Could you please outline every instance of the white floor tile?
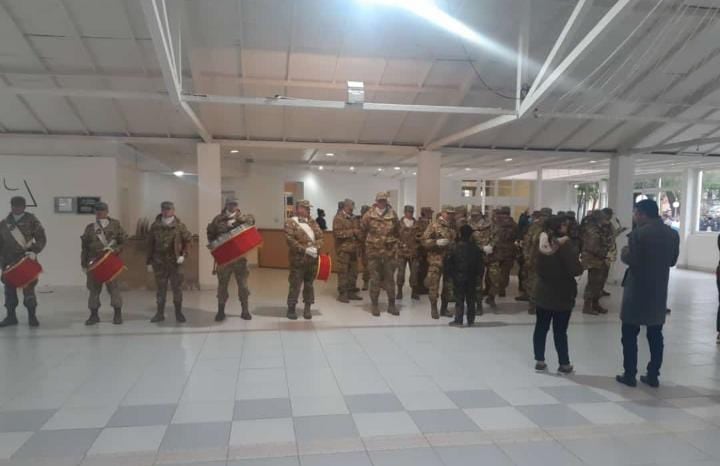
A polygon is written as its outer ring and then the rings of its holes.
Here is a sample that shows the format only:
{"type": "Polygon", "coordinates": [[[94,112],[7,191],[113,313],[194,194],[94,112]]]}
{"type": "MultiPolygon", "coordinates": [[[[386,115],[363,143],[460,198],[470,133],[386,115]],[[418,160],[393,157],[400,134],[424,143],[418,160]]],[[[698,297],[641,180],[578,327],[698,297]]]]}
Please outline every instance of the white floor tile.
{"type": "Polygon", "coordinates": [[[230,447],[264,444],[276,444],[291,443],[295,442],[295,436],[292,418],[282,418],[280,419],[269,419],[238,421],[233,422],[230,440],[230,447]]]}
{"type": "Polygon", "coordinates": [[[401,435],[420,434],[419,429],[410,416],[405,412],[394,412],[390,413],[360,413],[352,414],[359,432],[362,437],[386,436],[401,435]]]}
{"type": "Polygon", "coordinates": [[[102,431],[90,449],[87,455],[116,454],[146,452],[153,452],[157,451],[159,447],[166,430],[167,426],[147,426],[145,427],[135,427],[107,428],[102,431]]]}
{"type": "Polygon", "coordinates": [[[488,408],[468,409],[464,410],[469,417],[483,430],[515,430],[537,428],[536,424],[522,414],[516,409],[512,407],[499,407],[495,408],[488,408]]]}
{"type": "Polygon", "coordinates": [[[117,407],[114,405],[86,408],[72,408],[66,407],[59,410],[53,416],[41,429],[45,430],[75,429],[90,428],[102,428],[107,424],[117,407]]]}
{"type": "Polygon", "coordinates": [[[191,423],[224,422],[229,422],[233,420],[234,405],[234,401],[222,401],[220,402],[200,402],[180,403],[172,420],[172,424],[191,423]]]}
{"type": "Polygon", "coordinates": [[[580,404],[570,404],[569,406],[594,424],[625,424],[644,423],[644,419],[632,413],[616,403],[582,403],[580,404]]]}

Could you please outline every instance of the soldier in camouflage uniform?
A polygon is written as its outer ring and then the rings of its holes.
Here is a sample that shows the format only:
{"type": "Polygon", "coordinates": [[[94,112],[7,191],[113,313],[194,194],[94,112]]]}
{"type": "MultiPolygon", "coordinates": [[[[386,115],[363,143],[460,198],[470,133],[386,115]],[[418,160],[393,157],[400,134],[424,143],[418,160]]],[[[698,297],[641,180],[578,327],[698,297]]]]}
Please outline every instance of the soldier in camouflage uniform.
{"type": "Polygon", "coordinates": [[[186,320],[182,312],[183,293],[182,288],[184,279],[183,266],[191,244],[192,236],[185,225],[175,215],[175,208],[173,202],[165,201],[161,203],[161,212],[152,224],[148,233],[148,247],[147,262],[148,271],[154,272],[157,290],[156,302],[157,306],[157,311],[151,322],[161,322],[165,320],[164,313],[167,293],[168,281],[172,288],[176,322],[183,324],[186,320]]]}
{"type": "MultiPolygon", "coordinates": [[[[431,306],[431,318],[438,319],[440,314],[438,311],[437,302],[440,290],[440,280],[443,275],[444,263],[447,255],[455,240],[456,236],[455,232],[450,226],[451,216],[454,212],[453,208],[449,206],[444,206],[439,216],[425,231],[422,236],[422,244],[427,252],[429,266],[425,284],[429,290],[429,295],[431,306]]],[[[443,279],[443,286],[441,300],[441,306],[444,311],[442,315],[452,316],[447,310],[448,294],[448,289],[444,284],[450,280],[443,279]]]]}
{"type": "Polygon", "coordinates": [[[370,210],[370,206],[366,205],[361,206],[360,214],[357,218],[357,225],[361,232],[359,255],[360,259],[360,263],[363,265],[362,280],[363,281],[362,290],[364,291],[368,290],[369,286],[370,274],[368,264],[368,260],[366,251],[365,246],[365,239],[362,232],[361,221],[364,215],[370,210]]]}
{"type": "MultiPolygon", "coordinates": [[[[95,325],[100,321],[98,312],[101,305],[100,296],[104,284],[97,282],[88,271],[91,262],[100,259],[107,253],[120,254],[127,236],[119,221],[108,216],[108,205],[102,201],[95,205],[96,221],[87,225],[81,238],[81,266],[87,275],[87,286],[89,293],[88,306],[91,314],[84,325],[95,325]]],[[[122,324],[122,299],[119,288],[119,283],[114,279],[105,283],[105,287],[110,295],[111,299],[111,305],[114,309],[113,324],[122,324]]]]}
{"type": "Polygon", "coordinates": [[[496,308],[495,296],[505,297],[505,291],[509,283],[509,278],[515,259],[516,249],[515,242],[517,238],[517,226],[514,220],[510,215],[510,211],[509,207],[501,207],[497,212],[491,230],[491,235],[490,244],[491,252],[488,257],[489,265],[489,276],[491,285],[486,302],[491,308],[496,308]]]}
{"type": "Polygon", "coordinates": [[[304,307],[303,318],[312,319],[311,307],[314,302],[314,282],[317,272],[319,251],[323,245],[323,233],[317,224],[309,215],[311,207],[310,201],[302,200],[295,204],[296,215],[288,219],[285,224],[285,232],[287,242],[290,268],[288,281],[289,289],[287,300],[287,318],[291,320],[297,320],[296,306],[302,288],[304,307]]]}
{"type": "MultiPolygon", "coordinates": [[[[473,206],[471,210],[471,215],[469,224],[473,229],[472,239],[482,252],[484,260],[486,256],[485,249],[489,244],[490,240],[491,224],[484,217],[481,206],[473,206]]],[[[479,270],[476,283],[476,301],[477,315],[483,315],[483,310],[482,299],[484,278],[487,266],[483,263],[483,267],[479,270]]]]}
{"type": "Polygon", "coordinates": [[[528,314],[535,314],[535,288],[537,280],[537,256],[539,248],[539,241],[540,235],[543,231],[546,220],[552,216],[552,209],[547,208],[543,208],[539,211],[533,212],[532,217],[532,222],[530,225],[523,241],[523,252],[525,263],[526,278],[525,276],[526,290],[529,300],[528,307],[528,314]]]}
{"type": "Polygon", "coordinates": [[[362,218],[361,225],[365,238],[365,245],[370,275],[370,295],[372,307],[372,313],[375,317],[380,315],[378,304],[380,290],[384,288],[388,297],[388,313],[392,315],[400,315],[395,303],[394,282],[399,240],[399,220],[394,210],[388,203],[389,196],[387,192],[381,192],[376,195],[376,203],[362,218]]]}
{"type": "MultiPolygon", "coordinates": [[[[0,221],[0,268],[4,269],[9,266],[13,265],[25,257],[35,260],[37,256],[44,248],[46,244],[45,232],[39,220],[32,214],[25,211],[26,203],[24,198],[18,196],[11,199],[11,212],[4,220],[0,221]]],[[[4,283],[5,306],[7,310],[7,317],[0,323],[0,327],[14,326],[18,324],[16,309],[19,303],[16,288],[4,283]]],[[[37,279],[23,288],[23,303],[28,312],[28,322],[31,327],[37,327],[39,323],[36,316],[37,300],[35,293],[35,288],[37,284],[37,279]]]]}
{"type": "Polygon", "coordinates": [[[355,290],[359,257],[361,231],[353,213],[355,203],[350,199],[344,199],[343,206],[333,219],[333,233],[335,240],[335,268],[337,272],[338,288],[338,301],[348,304],[350,300],[362,300],[355,290]]]}
{"type": "Polygon", "coordinates": [[[427,252],[425,248],[423,247],[421,239],[422,235],[432,222],[433,210],[429,207],[422,207],[420,211],[420,216],[417,220],[417,226],[420,244],[418,250],[418,268],[417,285],[419,294],[427,294],[428,290],[425,283],[429,266],[427,252]]]}
{"type": "Polygon", "coordinates": [[[400,220],[399,233],[400,238],[398,258],[397,281],[397,299],[402,299],[406,268],[410,268],[409,282],[411,289],[411,298],[416,300],[419,299],[418,284],[418,261],[419,241],[422,234],[418,226],[418,222],[414,217],[414,207],[407,204],[404,208],[404,217],[400,220]]]}
{"type": "Polygon", "coordinates": [[[606,215],[601,211],[594,211],[589,217],[585,219],[581,228],[582,249],[581,254],[581,262],[584,268],[588,270],[588,277],[584,295],[584,302],[583,313],[594,315],[607,313],[608,311],[600,305],[599,301],[602,296],[603,287],[608,273],[609,264],[610,245],[608,238],[609,222],[606,215]]]}
{"type": "MultiPolygon", "coordinates": [[[[242,310],[241,318],[245,320],[251,320],[252,316],[249,310],[249,295],[248,282],[249,272],[247,258],[243,256],[232,262],[218,267],[215,271],[218,278],[218,288],[217,292],[218,308],[215,321],[220,322],[226,319],[225,309],[226,303],[229,297],[228,288],[231,279],[234,275],[237,285],[242,310]]],[[[234,198],[228,198],[225,204],[225,209],[208,224],[206,231],[208,243],[212,244],[222,236],[237,228],[248,227],[256,224],[253,216],[249,214],[243,214],[238,207],[238,200],[234,198]]]]}

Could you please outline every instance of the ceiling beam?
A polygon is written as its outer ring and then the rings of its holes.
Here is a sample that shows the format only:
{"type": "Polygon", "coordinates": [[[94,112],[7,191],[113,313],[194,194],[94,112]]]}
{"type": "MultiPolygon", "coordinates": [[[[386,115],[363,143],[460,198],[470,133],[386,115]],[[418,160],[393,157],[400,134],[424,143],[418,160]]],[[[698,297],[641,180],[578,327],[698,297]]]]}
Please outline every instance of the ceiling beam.
{"type": "Polygon", "coordinates": [[[628,155],[647,153],[680,152],[678,149],[683,149],[687,147],[711,144],[720,143],[720,137],[708,137],[706,138],[699,138],[680,141],[672,143],[641,147],[629,149],[623,152],[623,154],[628,155]]]}
{"type": "Polygon", "coordinates": [[[432,142],[424,147],[427,150],[435,150],[452,143],[466,138],[476,134],[505,124],[515,120],[519,117],[515,115],[501,115],[474,126],[447,136],[432,142]]]}

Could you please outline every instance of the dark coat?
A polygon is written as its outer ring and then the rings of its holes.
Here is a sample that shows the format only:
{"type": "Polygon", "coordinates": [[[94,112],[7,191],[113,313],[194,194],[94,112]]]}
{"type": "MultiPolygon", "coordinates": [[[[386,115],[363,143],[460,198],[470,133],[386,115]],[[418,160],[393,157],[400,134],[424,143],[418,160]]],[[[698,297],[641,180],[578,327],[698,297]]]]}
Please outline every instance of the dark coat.
{"type": "Polygon", "coordinates": [[[547,255],[537,252],[537,278],[534,299],[537,307],[548,310],[569,312],[574,308],[577,291],[577,283],[575,277],[582,275],[583,268],[579,260],[579,253],[574,243],[570,241],[562,245],[553,255],[547,255]]]}
{"type": "Polygon", "coordinates": [[[621,318],[623,323],[634,325],[646,325],[650,326],[661,325],[665,323],[667,304],[667,293],[669,277],[669,269],[676,264],[679,253],[679,236],[677,232],[662,223],[661,219],[656,219],[634,229],[628,236],[629,240],[627,248],[622,249],[621,260],[628,266],[623,281],[624,290],[622,303],[621,318]]]}
{"type": "Polygon", "coordinates": [[[482,250],[471,240],[469,241],[460,241],[455,244],[445,259],[444,271],[455,283],[462,284],[475,283],[478,275],[484,266],[482,250]]]}

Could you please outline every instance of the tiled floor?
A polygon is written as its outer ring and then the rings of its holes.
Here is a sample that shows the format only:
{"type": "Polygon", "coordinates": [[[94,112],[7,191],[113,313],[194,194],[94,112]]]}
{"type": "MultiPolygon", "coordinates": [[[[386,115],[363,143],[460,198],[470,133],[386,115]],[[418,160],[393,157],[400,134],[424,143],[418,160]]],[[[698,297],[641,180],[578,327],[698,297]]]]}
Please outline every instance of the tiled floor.
{"type": "MultiPolygon", "coordinates": [[[[673,271],[670,298],[673,311],[665,330],[666,356],[659,390],[618,386],[612,377],[620,368],[618,305],[621,290],[611,287],[610,315],[595,317],[574,313],[569,327],[571,356],[577,372],[569,377],[532,371],[531,337],[533,320],[512,297],[501,300],[499,312],[482,315],[478,328],[456,329],[430,319],[427,301],[402,300],[401,317],[372,317],[365,302],[342,306],[333,299],[334,282],[318,285],[314,320],[291,322],[283,318],[286,277],[283,271],[253,270],[251,277],[253,321],[241,321],[237,302],[229,305],[231,316],[223,325],[213,322],[214,291],[187,292],[188,323],[181,327],[171,321],[151,326],[152,293],[126,292],[126,324],[110,325],[107,307],[101,311],[102,324],[85,328],[84,289],[40,289],[40,328],[32,331],[25,326],[0,330],[0,465],[142,466],[183,464],[211,466],[387,466],[683,465],[696,466],[720,465],[720,350],[715,344],[714,324],[717,295],[712,275],[683,271],[673,271]]],[[[548,346],[548,363],[556,369],[555,352],[548,346]]],[[[645,342],[641,340],[641,362],[648,360],[645,342]]]]}

